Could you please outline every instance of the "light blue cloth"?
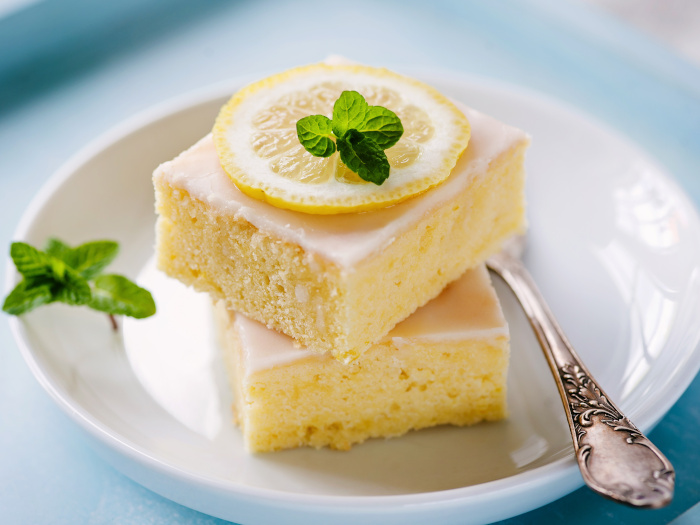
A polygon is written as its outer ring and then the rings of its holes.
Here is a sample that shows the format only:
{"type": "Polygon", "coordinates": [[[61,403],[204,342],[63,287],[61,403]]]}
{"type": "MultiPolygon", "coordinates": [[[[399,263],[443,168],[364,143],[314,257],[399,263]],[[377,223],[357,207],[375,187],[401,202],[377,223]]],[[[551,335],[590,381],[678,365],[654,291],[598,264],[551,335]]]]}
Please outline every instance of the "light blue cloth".
{"type": "MultiPolygon", "coordinates": [[[[578,106],[628,135],[668,168],[696,202],[700,204],[700,72],[673,54],[610,18],[571,2],[544,0],[486,2],[450,0],[416,1],[195,2],[156,0],[105,2],[43,0],[0,20],[0,249],[7,247],[22,211],[49,175],[90,139],[138,111],[177,94],[235,76],[276,71],[338,53],[366,63],[396,67],[424,66],[492,77],[535,89],[578,106]]],[[[46,523],[209,524],[222,522],[161,498],[114,471],[92,453],[81,433],[57,408],[33,378],[18,353],[5,321],[0,324],[0,522],[10,524],[46,523]]],[[[700,383],[697,379],[650,436],[678,468],[678,486],[675,502],[666,509],[651,512],[624,508],[582,489],[554,503],[505,522],[511,524],[560,523],[580,524],[603,523],[642,524],[667,523],[697,502],[700,491],[700,383]]]]}

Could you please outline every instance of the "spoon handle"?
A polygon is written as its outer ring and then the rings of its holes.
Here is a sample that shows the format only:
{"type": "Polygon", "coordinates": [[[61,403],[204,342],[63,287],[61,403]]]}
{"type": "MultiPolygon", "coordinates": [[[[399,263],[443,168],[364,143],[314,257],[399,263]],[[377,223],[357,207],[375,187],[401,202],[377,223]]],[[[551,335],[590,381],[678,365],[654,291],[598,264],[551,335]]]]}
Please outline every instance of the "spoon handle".
{"type": "Polygon", "coordinates": [[[579,466],[585,483],[593,490],[606,497],[635,507],[660,508],[670,503],[674,492],[675,473],[669,461],[616,406],[599,386],[578,356],[564,334],[531,277],[520,260],[502,252],[487,260],[487,266],[501,277],[510,287],[521,304],[543,350],[556,382],[566,413],[579,466]]]}

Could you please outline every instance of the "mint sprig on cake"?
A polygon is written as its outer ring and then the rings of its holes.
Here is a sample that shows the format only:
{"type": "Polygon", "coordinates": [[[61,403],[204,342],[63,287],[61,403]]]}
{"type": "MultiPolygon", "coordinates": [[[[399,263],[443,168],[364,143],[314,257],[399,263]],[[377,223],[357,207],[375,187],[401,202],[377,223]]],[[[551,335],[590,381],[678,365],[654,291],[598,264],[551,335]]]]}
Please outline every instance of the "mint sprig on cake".
{"type": "Polygon", "coordinates": [[[333,119],[320,115],[310,115],[299,120],[296,125],[297,134],[300,142],[308,152],[317,157],[329,157],[337,150],[343,163],[363,180],[379,185],[383,184],[390,174],[390,164],[384,151],[396,144],[404,133],[404,129],[398,116],[392,111],[381,106],[370,106],[362,95],[356,91],[343,91],[333,107],[333,119]]]}

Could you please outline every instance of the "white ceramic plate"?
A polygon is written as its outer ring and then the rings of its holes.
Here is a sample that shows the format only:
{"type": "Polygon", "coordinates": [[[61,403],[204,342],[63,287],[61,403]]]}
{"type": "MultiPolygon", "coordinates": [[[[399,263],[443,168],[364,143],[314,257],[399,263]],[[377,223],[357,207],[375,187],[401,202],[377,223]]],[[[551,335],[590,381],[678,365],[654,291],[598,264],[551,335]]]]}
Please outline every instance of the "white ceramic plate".
{"type": "MultiPolygon", "coordinates": [[[[138,275],[153,287],[160,314],[142,324],[126,323],[124,337],[113,335],[103,315],[56,304],[12,321],[15,336],[33,373],[60,406],[91,436],[96,447],[114,467],[155,492],[192,508],[239,523],[335,523],[339,524],[484,523],[516,515],[558,498],[581,485],[560,403],[545,363],[527,325],[505,288],[498,286],[511,327],[513,356],[510,378],[510,418],[503,422],[460,429],[445,427],[416,432],[395,440],[373,440],[348,452],[301,450],[254,456],[246,454],[230,420],[228,392],[217,369],[217,359],[206,316],[207,301],[161,281],[147,270],[153,249],[153,194],[150,177],[155,166],[186,148],[209,130],[219,106],[242,83],[234,82],[169,103],[131,121],[90,145],[50,180],[27,212],[15,237],[41,245],[51,234],[75,243],[98,238],[118,239],[123,249],[113,269],[134,277],[138,275]],[[182,313],[193,316],[181,323],[182,313]]],[[[698,312],[700,308],[700,224],[693,206],[662,169],[628,141],[575,110],[534,94],[483,80],[432,74],[426,79],[452,97],[531,132],[534,141],[527,160],[531,239],[526,261],[566,332],[600,383],[639,427],[648,431],[683,393],[700,366],[698,312]]],[[[8,287],[17,276],[9,274],[8,287]]]]}

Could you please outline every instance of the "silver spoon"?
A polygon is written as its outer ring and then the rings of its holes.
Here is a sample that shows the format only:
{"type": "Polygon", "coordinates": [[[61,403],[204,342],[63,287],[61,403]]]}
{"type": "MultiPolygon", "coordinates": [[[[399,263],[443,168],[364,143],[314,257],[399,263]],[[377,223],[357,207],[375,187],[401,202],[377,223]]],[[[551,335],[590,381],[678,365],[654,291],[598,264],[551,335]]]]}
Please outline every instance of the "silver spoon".
{"type": "Polygon", "coordinates": [[[573,349],[520,259],[526,243],[525,236],[517,236],[506,243],[502,251],[487,260],[487,266],[502,278],[512,290],[520,303],[540,343],[556,382],[566,413],[577,459],[584,481],[594,491],[613,500],[636,507],[659,508],[669,504],[673,496],[675,479],[674,469],[667,459],[616,406],[599,386],[573,349]]]}

